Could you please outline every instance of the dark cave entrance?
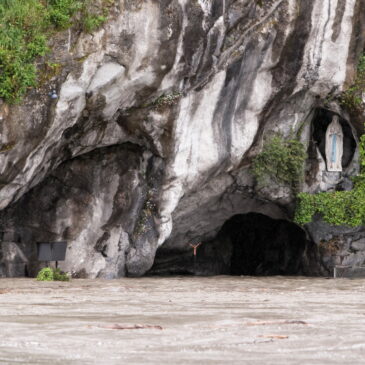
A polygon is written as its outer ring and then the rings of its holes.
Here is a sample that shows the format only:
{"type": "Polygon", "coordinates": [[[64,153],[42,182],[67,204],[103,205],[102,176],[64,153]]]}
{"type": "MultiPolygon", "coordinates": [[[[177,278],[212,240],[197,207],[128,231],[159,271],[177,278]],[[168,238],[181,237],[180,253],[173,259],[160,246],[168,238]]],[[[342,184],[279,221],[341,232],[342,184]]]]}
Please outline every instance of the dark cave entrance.
{"type": "MultiPolygon", "coordinates": [[[[329,110],[321,108],[315,109],[312,125],[312,143],[316,144],[321,154],[323,159],[326,160],[325,148],[326,140],[326,132],[329,125],[332,121],[332,119],[335,113],[329,110]]],[[[343,144],[343,148],[342,165],[344,168],[348,167],[352,160],[357,146],[350,124],[345,119],[338,115],[339,119],[343,132],[344,137],[343,144]]]]}
{"type": "Polygon", "coordinates": [[[230,241],[232,249],[230,271],[230,275],[296,275],[302,273],[302,266],[303,256],[306,246],[306,234],[302,229],[293,223],[285,220],[275,220],[265,215],[256,213],[251,213],[247,214],[232,216],[223,226],[218,236],[224,237],[230,241]]]}
{"type": "Polygon", "coordinates": [[[192,249],[187,246],[185,251],[179,251],[162,246],[157,252],[154,264],[149,274],[154,275],[237,275],[259,276],[282,275],[315,275],[316,257],[312,255],[314,244],[308,241],[305,232],[297,225],[286,220],[277,220],[263,214],[255,213],[235,215],[225,222],[214,239],[207,241],[203,241],[197,250],[195,257],[192,249]]]}

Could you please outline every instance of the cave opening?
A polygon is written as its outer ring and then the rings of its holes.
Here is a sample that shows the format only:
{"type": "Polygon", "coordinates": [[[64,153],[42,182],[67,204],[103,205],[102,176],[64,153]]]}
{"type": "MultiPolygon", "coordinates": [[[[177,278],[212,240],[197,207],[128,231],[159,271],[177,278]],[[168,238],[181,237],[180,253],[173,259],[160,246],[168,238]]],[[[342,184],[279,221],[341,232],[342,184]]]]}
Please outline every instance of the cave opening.
{"type": "Polygon", "coordinates": [[[230,264],[230,275],[251,275],[255,276],[264,275],[296,275],[302,273],[302,262],[303,256],[306,246],[306,234],[302,229],[293,223],[285,220],[276,220],[262,214],[254,213],[240,215],[236,215],[229,219],[223,226],[218,235],[230,241],[232,249],[230,264]]]}
{"type": "Polygon", "coordinates": [[[311,243],[307,239],[305,231],[295,224],[289,221],[280,219],[274,219],[266,215],[258,213],[236,214],[226,221],[213,240],[203,241],[194,254],[194,250],[190,248],[179,252],[162,247],[157,252],[155,262],[150,272],[153,275],[227,275],[260,276],[285,275],[305,275],[310,274],[311,257],[307,257],[311,250],[311,243]]]}

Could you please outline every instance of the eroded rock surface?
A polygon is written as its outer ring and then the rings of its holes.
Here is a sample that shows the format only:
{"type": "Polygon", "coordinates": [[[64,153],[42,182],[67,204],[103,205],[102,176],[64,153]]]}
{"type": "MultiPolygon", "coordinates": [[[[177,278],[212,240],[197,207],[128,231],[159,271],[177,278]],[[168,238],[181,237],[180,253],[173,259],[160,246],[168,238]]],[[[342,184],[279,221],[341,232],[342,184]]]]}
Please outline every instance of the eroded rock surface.
{"type": "Polygon", "coordinates": [[[95,34],[74,34],[71,30],[54,38],[54,57],[62,64],[62,71],[37,89],[30,92],[22,104],[14,106],[0,105],[0,203],[2,232],[17,232],[19,245],[36,270],[35,241],[68,239],[69,247],[63,268],[81,276],[116,277],[126,275],[142,275],[151,268],[158,246],[184,253],[189,242],[207,241],[213,239],[227,220],[235,214],[262,213],[276,219],[291,219],[294,205],[294,192],[284,187],[274,186],[258,191],[249,168],[251,160],[261,149],[264,139],[276,132],[288,137],[296,133],[306,145],[310,145],[315,110],[322,108],[342,116],[356,144],[344,154],[351,157],[342,177],[324,176],[320,150],[314,149],[307,173],[311,177],[302,188],[307,191],[322,191],[346,183],[348,177],[356,173],[357,163],[356,131],[346,113],[336,104],[324,105],[327,96],[340,93],[353,76],[357,58],[363,47],[365,4],[363,0],[270,0],[260,3],[253,0],[148,0],[142,1],[120,0],[115,2],[109,21],[95,34]],[[55,87],[59,96],[57,100],[50,99],[47,92],[55,87]]]}

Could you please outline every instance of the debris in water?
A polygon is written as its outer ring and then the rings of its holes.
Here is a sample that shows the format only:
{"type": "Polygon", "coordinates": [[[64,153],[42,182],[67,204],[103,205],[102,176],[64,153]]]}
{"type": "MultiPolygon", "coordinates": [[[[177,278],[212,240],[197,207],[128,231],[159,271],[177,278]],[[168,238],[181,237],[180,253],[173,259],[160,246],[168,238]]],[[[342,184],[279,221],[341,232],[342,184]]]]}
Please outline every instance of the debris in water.
{"type": "Polygon", "coordinates": [[[126,330],[133,329],[157,329],[161,330],[163,329],[161,326],[157,325],[145,325],[141,324],[129,325],[111,324],[113,325],[107,325],[99,326],[97,327],[108,329],[126,330]]]}
{"type": "Polygon", "coordinates": [[[291,321],[287,320],[285,321],[265,321],[249,322],[245,323],[245,325],[249,326],[253,326],[270,325],[283,325],[292,324],[309,325],[306,322],[298,320],[293,320],[291,321]]]}
{"type": "Polygon", "coordinates": [[[264,338],[279,339],[287,339],[290,337],[286,335],[278,335],[274,334],[270,334],[268,335],[260,335],[257,337],[264,338]]]}

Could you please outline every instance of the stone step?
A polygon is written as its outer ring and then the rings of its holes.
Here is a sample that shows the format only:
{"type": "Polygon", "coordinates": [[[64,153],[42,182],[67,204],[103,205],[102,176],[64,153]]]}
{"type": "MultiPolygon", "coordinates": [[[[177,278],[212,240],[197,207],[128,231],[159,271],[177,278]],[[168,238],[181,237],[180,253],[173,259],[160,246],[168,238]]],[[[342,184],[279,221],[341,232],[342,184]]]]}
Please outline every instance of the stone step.
{"type": "Polygon", "coordinates": [[[355,267],[349,266],[338,265],[334,267],[334,278],[365,278],[365,266],[359,266],[355,267]]]}

